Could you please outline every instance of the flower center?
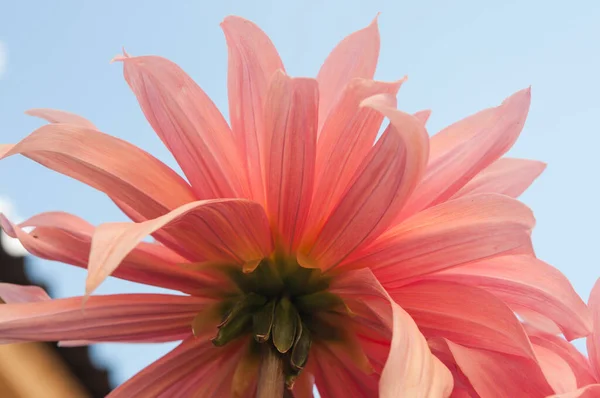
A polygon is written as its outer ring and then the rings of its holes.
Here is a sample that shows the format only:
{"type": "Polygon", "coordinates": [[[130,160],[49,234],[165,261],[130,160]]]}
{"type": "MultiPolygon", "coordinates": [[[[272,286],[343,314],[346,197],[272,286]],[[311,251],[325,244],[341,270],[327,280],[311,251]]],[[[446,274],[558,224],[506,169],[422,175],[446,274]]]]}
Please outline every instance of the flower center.
{"type": "Polygon", "coordinates": [[[245,273],[238,269],[229,269],[227,273],[229,277],[239,288],[239,292],[224,301],[220,309],[221,320],[216,336],[211,340],[215,346],[222,346],[244,335],[252,335],[257,351],[264,353],[267,348],[270,356],[274,354],[281,360],[287,388],[292,388],[294,382],[306,364],[311,346],[314,341],[344,340],[342,326],[335,322],[329,323],[327,319],[333,312],[345,317],[350,313],[340,297],[328,291],[331,279],[322,275],[320,271],[300,267],[295,260],[278,260],[264,259],[253,272],[245,273]]]}

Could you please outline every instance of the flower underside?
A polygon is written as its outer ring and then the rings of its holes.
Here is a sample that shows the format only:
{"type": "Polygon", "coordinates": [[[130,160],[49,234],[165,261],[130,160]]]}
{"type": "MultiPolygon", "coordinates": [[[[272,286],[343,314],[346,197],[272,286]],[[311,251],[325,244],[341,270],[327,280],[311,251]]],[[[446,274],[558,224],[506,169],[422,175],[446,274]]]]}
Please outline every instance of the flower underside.
{"type": "MultiPolygon", "coordinates": [[[[252,336],[249,353],[261,358],[261,362],[274,355],[280,361],[287,389],[292,389],[295,380],[306,365],[311,347],[314,342],[350,344],[352,340],[345,321],[351,316],[351,312],[340,297],[328,291],[332,277],[322,275],[321,270],[302,268],[294,259],[264,259],[252,272],[245,272],[238,267],[219,265],[218,269],[226,275],[235,286],[235,290],[224,295],[224,299],[217,305],[215,314],[220,317],[216,336],[212,339],[213,345],[220,347],[245,336],[252,336]]],[[[198,334],[199,324],[205,324],[207,314],[203,312],[196,317],[193,325],[194,333],[198,334]]]]}

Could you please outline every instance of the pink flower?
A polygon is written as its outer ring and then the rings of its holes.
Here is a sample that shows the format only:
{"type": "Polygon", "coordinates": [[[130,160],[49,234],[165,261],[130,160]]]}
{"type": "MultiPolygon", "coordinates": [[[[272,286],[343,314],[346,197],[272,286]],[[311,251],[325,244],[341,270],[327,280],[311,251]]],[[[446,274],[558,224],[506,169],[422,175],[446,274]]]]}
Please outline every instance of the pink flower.
{"type": "MultiPolygon", "coordinates": [[[[543,171],[544,163],[501,157],[517,139],[529,110],[530,90],[519,91],[495,108],[487,109],[450,126],[430,138],[424,128],[429,112],[408,115],[396,109],[395,96],[403,82],[372,81],[379,52],[379,35],[376,22],[344,39],[327,58],[316,79],[288,77],[271,40],[251,22],[229,16],[222,24],[229,50],[229,124],[202,90],[178,66],[162,58],[120,56],[125,76],[151,126],[176,158],[189,183],[151,155],[127,143],[98,131],[90,122],[70,113],[37,109],[29,112],[51,122],[15,145],[0,146],[1,157],[20,154],[105,192],[134,222],[105,224],[95,227],[67,213],[43,213],[15,226],[3,217],[2,226],[34,255],[87,268],[86,297],[51,300],[37,288],[1,285],[0,294],[9,305],[0,306],[0,341],[50,340],[72,345],[106,341],[139,342],[184,341],[175,349],[115,390],[111,397],[251,396],[276,397],[293,386],[294,397],[311,396],[314,383],[323,397],[368,396],[447,397],[463,378],[482,397],[492,384],[488,371],[509,376],[521,363],[538,365],[537,356],[515,312],[549,319],[570,339],[586,335],[590,329],[589,313],[566,279],[556,269],[534,258],[530,236],[535,221],[530,210],[515,199],[543,171]],[[108,275],[176,290],[187,295],[136,294],[89,296],[108,275]],[[379,140],[375,140],[384,117],[391,122],[379,140]],[[158,243],[142,242],[150,234],[158,243]]],[[[552,393],[547,384],[535,384],[529,390],[552,393]]]]}

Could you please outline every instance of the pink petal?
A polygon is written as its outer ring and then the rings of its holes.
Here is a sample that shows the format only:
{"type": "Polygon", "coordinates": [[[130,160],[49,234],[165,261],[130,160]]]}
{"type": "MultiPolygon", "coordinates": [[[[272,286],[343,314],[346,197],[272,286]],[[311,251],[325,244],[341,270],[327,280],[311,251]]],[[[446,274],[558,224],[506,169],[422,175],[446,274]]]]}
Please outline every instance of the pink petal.
{"type": "MultiPolygon", "coordinates": [[[[530,340],[534,346],[543,347],[559,356],[562,360],[566,362],[570,368],[568,371],[574,375],[576,382],[576,387],[580,387],[597,382],[587,358],[571,344],[561,337],[547,334],[542,332],[532,330],[526,327],[528,330],[530,340]]],[[[560,373],[556,376],[559,378],[560,373]]]]}
{"type": "Polygon", "coordinates": [[[511,307],[521,318],[526,328],[533,328],[548,334],[557,335],[562,333],[561,329],[559,328],[557,324],[548,318],[542,315],[537,312],[525,307],[517,305],[513,303],[511,307]]]}
{"type": "Polygon", "coordinates": [[[380,39],[376,17],[369,26],[353,33],[342,40],[331,52],[322,66],[317,76],[320,94],[319,115],[319,129],[346,86],[355,77],[373,79],[379,54],[380,39]]]}
{"type": "Polygon", "coordinates": [[[430,206],[446,201],[481,171],[503,155],[514,143],[522,129],[528,112],[530,101],[530,88],[518,92],[504,101],[499,107],[487,109],[460,121],[446,128],[431,138],[431,150],[426,172],[422,180],[399,217],[402,219],[430,206]]]}
{"type": "Polygon", "coordinates": [[[307,266],[315,266],[327,270],[337,265],[356,249],[369,243],[379,236],[390,224],[407,199],[419,178],[426,162],[428,139],[425,129],[417,119],[390,106],[394,100],[391,96],[378,95],[364,100],[362,105],[375,109],[390,119],[390,125],[360,165],[343,193],[322,226],[311,226],[315,231],[305,236],[300,260],[307,266]]]}
{"type": "Polygon", "coordinates": [[[554,393],[538,366],[533,360],[491,351],[472,349],[447,341],[448,346],[457,364],[468,379],[480,397],[521,397],[542,398],[554,393]]]}
{"type": "Polygon", "coordinates": [[[487,194],[462,198],[441,204],[421,212],[386,232],[371,245],[357,252],[349,258],[344,266],[350,268],[371,267],[380,281],[388,288],[405,284],[412,280],[448,268],[491,257],[509,254],[532,253],[529,231],[533,228],[535,221],[531,212],[525,205],[513,199],[501,195],[487,194]]]}
{"type": "Polygon", "coordinates": [[[455,194],[453,198],[481,193],[498,193],[517,198],[529,187],[546,168],[546,164],[542,162],[532,160],[508,158],[500,158],[478,174],[455,194]]]}
{"type": "Polygon", "coordinates": [[[197,197],[205,199],[243,196],[247,188],[242,165],[232,134],[224,118],[211,100],[193,80],[177,65],[163,58],[155,56],[144,56],[140,57],[120,57],[124,64],[124,77],[136,96],[147,119],[163,142],[174,156],[190,182],[197,197]]]}
{"type": "Polygon", "coordinates": [[[547,381],[553,389],[555,393],[564,393],[575,390],[577,387],[577,383],[576,378],[567,362],[557,353],[545,347],[533,344],[533,348],[540,367],[547,381]]]}
{"type": "Polygon", "coordinates": [[[212,302],[198,297],[152,294],[125,294],[121,295],[95,296],[90,298],[84,303],[83,298],[79,297],[24,303],[0,305],[0,342],[50,341],[67,340],[85,340],[89,342],[109,341],[118,342],[162,342],[179,340],[191,334],[191,323],[195,315],[204,309],[206,304],[212,302]]]}
{"type": "Polygon", "coordinates": [[[0,283],[0,300],[1,300],[8,304],[25,303],[38,302],[50,300],[50,298],[46,292],[41,288],[37,286],[25,286],[7,283],[0,283]]]}
{"type": "Polygon", "coordinates": [[[68,112],[59,110],[38,108],[39,109],[31,109],[25,112],[28,115],[41,118],[51,123],[61,123],[77,125],[78,126],[89,129],[98,130],[94,124],[88,120],[78,115],[68,112]]]}
{"type": "Polygon", "coordinates": [[[338,102],[331,111],[319,137],[317,149],[315,187],[309,225],[319,224],[330,212],[333,206],[338,203],[356,171],[371,150],[384,116],[374,109],[360,106],[363,100],[373,95],[385,93],[395,96],[404,80],[391,83],[360,79],[354,79],[348,84],[338,102]]]}
{"type": "Polygon", "coordinates": [[[283,245],[283,249],[289,251],[295,250],[304,229],[313,191],[316,149],[316,131],[318,99],[318,87],[313,79],[291,79],[282,72],[278,72],[272,79],[265,105],[265,128],[266,144],[264,156],[267,212],[276,237],[276,243],[283,245]]]}
{"type": "Polygon", "coordinates": [[[429,337],[442,337],[462,345],[476,348],[480,348],[527,357],[534,358],[530,342],[522,326],[514,314],[507,305],[493,295],[477,287],[438,281],[421,281],[390,291],[392,297],[413,319],[425,335],[429,337]]]}
{"type": "Polygon", "coordinates": [[[587,350],[591,366],[597,379],[600,380],[600,279],[598,279],[595,284],[592,290],[588,301],[588,305],[592,314],[593,328],[592,327],[593,332],[587,339],[587,350]]]}
{"type": "Polygon", "coordinates": [[[415,113],[414,116],[419,120],[425,125],[427,122],[431,114],[431,110],[423,110],[415,113]]]}
{"type": "Polygon", "coordinates": [[[228,92],[230,119],[231,127],[241,158],[245,160],[245,169],[253,199],[261,203],[264,201],[264,187],[261,160],[264,156],[265,135],[264,126],[264,102],[267,96],[270,79],[278,69],[284,70],[282,62],[273,44],[265,33],[252,22],[239,17],[227,16],[221,24],[227,41],[229,57],[228,74],[228,92]]]}
{"type": "Polygon", "coordinates": [[[270,232],[265,214],[261,206],[254,202],[236,199],[224,199],[193,202],[183,206],[161,217],[140,223],[109,223],[98,226],[93,236],[86,285],[86,294],[90,294],[104,279],[114,271],[128,254],[148,235],[163,228],[170,233],[174,231],[186,237],[186,248],[199,259],[206,259],[212,261],[222,261],[240,264],[255,263],[271,254],[272,248],[270,232]]]}
{"type": "Polygon", "coordinates": [[[600,394],[600,384],[592,384],[577,390],[562,394],[554,395],[547,398],[597,398],[600,394]]]}
{"type": "MultiPolygon", "coordinates": [[[[27,251],[40,258],[66,263],[87,269],[94,226],[79,218],[66,213],[51,212],[37,215],[17,226],[11,223],[5,217],[0,215],[0,223],[9,236],[19,239],[27,251]],[[25,232],[21,227],[36,227],[29,233],[25,232]]],[[[125,258],[118,268],[112,275],[115,277],[139,283],[171,289],[191,294],[197,294],[214,288],[214,280],[180,266],[185,260],[164,246],[142,242],[125,258]]]]}
{"type": "MultiPolygon", "coordinates": [[[[140,372],[110,393],[106,398],[125,398],[134,397],[155,398],[168,396],[212,396],[209,391],[215,388],[215,381],[219,381],[226,370],[217,366],[236,351],[230,348],[214,347],[208,338],[196,338],[190,337],[185,340],[176,348],[140,372]],[[188,394],[184,394],[180,391],[174,395],[175,389],[183,387],[195,387],[200,384],[204,386],[203,390],[206,394],[197,395],[197,391],[188,391],[188,394]],[[195,376],[195,381],[189,384],[191,374],[195,376]]],[[[236,349],[240,348],[236,345],[236,349]]]]}
{"type": "Polygon", "coordinates": [[[570,283],[562,273],[553,267],[531,256],[501,256],[444,270],[432,276],[433,279],[452,281],[479,287],[491,292],[509,305],[515,304],[520,308],[524,307],[543,315],[557,324],[569,340],[586,336],[591,332],[592,324],[591,316],[585,304],[575,291],[570,283]]]}
{"type": "Polygon", "coordinates": [[[66,124],[52,124],[41,127],[17,144],[4,147],[4,151],[0,150],[0,159],[16,154],[21,154],[47,167],[76,179],[104,192],[115,200],[121,200],[147,217],[157,217],[180,205],[196,200],[188,184],[172,170],[151,155],[126,142],[94,130],[66,124]]]}

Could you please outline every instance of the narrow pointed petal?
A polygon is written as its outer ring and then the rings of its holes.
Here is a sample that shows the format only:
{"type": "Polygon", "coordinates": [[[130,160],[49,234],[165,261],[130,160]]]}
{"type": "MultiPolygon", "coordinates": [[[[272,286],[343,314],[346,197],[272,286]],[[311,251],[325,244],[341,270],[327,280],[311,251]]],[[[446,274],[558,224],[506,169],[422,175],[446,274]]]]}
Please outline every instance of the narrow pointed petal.
{"type": "Polygon", "coordinates": [[[569,365],[570,371],[575,376],[576,387],[581,387],[590,384],[597,383],[593,371],[587,358],[571,344],[563,338],[559,336],[552,335],[538,331],[533,331],[530,327],[526,327],[531,341],[534,346],[543,347],[551,351],[557,355],[569,365]]]}
{"type": "Polygon", "coordinates": [[[79,126],[84,128],[97,130],[96,126],[88,120],[78,115],[68,112],[59,110],[40,108],[35,109],[31,109],[25,112],[28,115],[41,118],[51,123],[60,123],[71,124],[79,126]]]}
{"type": "Polygon", "coordinates": [[[103,192],[117,200],[121,200],[146,217],[157,217],[178,206],[196,200],[188,184],[170,168],[144,151],[126,142],[98,131],[67,124],[52,124],[41,127],[17,144],[4,147],[4,151],[0,150],[0,159],[16,154],[21,154],[47,167],[85,183],[103,192]]]}
{"type": "MultiPolygon", "coordinates": [[[[106,398],[125,398],[134,397],[155,398],[168,396],[196,396],[193,389],[202,383],[206,392],[215,388],[214,382],[220,378],[225,369],[217,367],[225,360],[227,355],[231,355],[233,350],[214,347],[209,339],[187,338],[181,344],[164,356],[144,369],[110,393],[106,398]],[[181,391],[176,395],[172,395],[176,387],[189,387],[188,394],[182,395],[181,391]],[[195,375],[195,381],[188,384],[190,375],[195,375]]],[[[199,396],[212,396],[208,394],[199,396]]]]}
{"type": "Polygon", "coordinates": [[[592,327],[593,332],[586,340],[588,356],[595,375],[598,380],[600,380],[600,279],[598,279],[595,284],[592,290],[588,301],[588,305],[592,314],[593,328],[592,327]]]}
{"type": "Polygon", "coordinates": [[[426,172],[421,182],[410,199],[399,218],[403,219],[427,207],[443,202],[451,197],[481,171],[502,156],[514,144],[522,129],[529,109],[530,99],[530,89],[525,89],[514,94],[503,102],[499,107],[487,109],[464,119],[446,128],[431,138],[431,150],[426,172]]]}
{"type": "Polygon", "coordinates": [[[361,102],[368,97],[379,94],[389,94],[395,96],[404,80],[396,82],[381,82],[364,79],[354,79],[348,84],[339,100],[330,113],[320,134],[317,149],[315,187],[309,223],[316,224],[328,215],[334,205],[338,202],[351,180],[354,174],[370,151],[374,143],[384,116],[379,112],[371,108],[360,106],[361,102]]]}
{"type": "Polygon", "coordinates": [[[508,158],[500,158],[482,171],[456,193],[453,198],[481,193],[497,193],[507,195],[515,198],[519,196],[536,180],[546,167],[546,163],[532,160],[508,158]]]}
{"type": "MultiPolygon", "coordinates": [[[[66,213],[53,212],[43,213],[33,217],[17,226],[13,224],[0,214],[0,224],[9,236],[18,239],[28,252],[38,257],[54,261],[62,262],[83,268],[87,268],[94,229],[92,225],[77,217],[66,213]],[[36,227],[33,231],[26,233],[22,227],[36,227]]],[[[164,246],[142,242],[127,255],[118,268],[112,275],[117,278],[159,287],[176,290],[190,294],[196,294],[213,288],[215,281],[201,274],[184,268],[180,264],[188,262],[164,246]]]]}
{"type": "Polygon", "coordinates": [[[393,337],[388,360],[380,378],[380,396],[384,398],[405,397],[426,398],[449,397],[453,388],[453,380],[450,372],[437,357],[432,354],[425,339],[412,318],[398,304],[392,303],[394,315],[393,328],[393,337]]]}
{"type": "Polygon", "coordinates": [[[109,223],[101,225],[96,229],[92,241],[85,292],[89,295],[104,279],[114,271],[128,254],[148,235],[163,228],[170,233],[177,232],[187,239],[186,244],[192,256],[213,261],[221,260],[242,265],[262,259],[270,255],[272,250],[271,236],[267,220],[262,207],[254,202],[237,199],[225,199],[194,202],[180,207],[164,216],[140,223],[109,223]]]}
{"type": "Polygon", "coordinates": [[[533,360],[521,357],[508,355],[490,351],[468,348],[447,340],[448,345],[457,365],[466,376],[480,397],[520,397],[543,398],[553,394],[553,390],[547,382],[538,364],[533,360]]]}
{"type": "Polygon", "coordinates": [[[256,24],[239,17],[227,16],[221,24],[228,46],[228,93],[230,120],[232,132],[241,157],[245,162],[246,177],[252,194],[251,198],[261,203],[264,201],[264,186],[261,159],[264,158],[265,145],[264,106],[271,78],[277,70],[285,68],[273,44],[268,37],[256,24]]]}
{"type": "Polygon", "coordinates": [[[353,33],[345,38],[332,50],[319,71],[317,78],[320,94],[319,119],[319,130],[325,119],[346,86],[354,78],[360,78],[373,79],[379,55],[380,41],[377,19],[376,17],[369,26],[353,33]]]}
{"type": "Polygon", "coordinates": [[[162,342],[179,340],[191,334],[191,324],[193,317],[205,307],[209,300],[197,297],[153,294],[125,294],[121,295],[95,296],[90,298],[84,303],[82,297],[39,301],[35,302],[0,305],[0,342],[50,341],[67,340],[84,340],[90,342],[110,341],[115,342],[162,342]]]}
{"type": "Polygon", "coordinates": [[[537,360],[544,375],[547,381],[555,393],[565,393],[577,389],[577,380],[570,366],[560,355],[545,347],[534,344],[532,344],[537,360]]]}
{"type": "Polygon", "coordinates": [[[537,330],[548,334],[555,335],[563,333],[556,323],[544,316],[535,311],[533,311],[528,308],[517,305],[513,303],[511,307],[519,316],[522,320],[525,326],[529,328],[533,328],[537,330]]]}
{"type": "Polygon", "coordinates": [[[443,337],[465,346],[479,348],[532,358],[534,357],[530,342],[521,324],[509,307],[493,295],[477,287],[448,282],[434,281],[421,281],[389,292],[392,297],[414,320],[424,334],[428,337],[443,337]],[[473,303],[468,306],[464,303],[473,303]]]}
{"type": "Polygon", "coordinates": [[[336,266],[355,250],[365,246],[379,236],[390,224],[409,196],[421,175],[426,163],[428,149],[428,138],[425,129],[417,119],[392,107],[394,99],[384,95],[379,95],[363,100],[363,106],[375,109],[390,119],[390,125],[364,160],[355,173],[339,201],[333,208],[322,226],[311,226],[316,232],[312,232],[304,238],[301,258],[309,259],[304,262],[326,270],[336,266]]]}
{"type": "Polygon", "coordinates": [[[429,119],[429,118],[431,114],[431,110],[423,110],[415,113],[414,116],[419,120],[425,125],[429,119]]]}
{"type": "Polygon", "coordinates": [[[296,248],[304,230],[313,192],[316,149],[317,112],[319,96],[316,82],[311,79],[291,79],[282,72],[278,72],[272,79],[265,107],[265,126],[266,130],[265,167],[267,212],[276,237],[276,243],[283,245],[284,250],[291,251],[296,248]]]}
{"type": "Polygon", "coordinates": [[[519,312],[519,308],[525,307],[546,317],[556,323],[569,340],[586,336],[592,331],[592,317],[585,304],[562,273],[553,267],[532,256],[502,256],[468,264],[458,267],[447,269],[430,277],[435,279],[451,281],[476,286],[491,292],[509,305],[516,304],[515,311],[519,312]]]}
{"type": "Polygon", "coordinates": [[[592,384],[579,389],[575,391],[568,392],[563,394],[553,395],[547,398],[597,398],[600,394],[600,384],[592,384]]]}
{"type": "Polygon", "coordinates": [[[224,118],[211,100],[193,80],[177,65],[163,58],[155,56],[127,57],[119,58],[124,64],[124,76],[135,95],[147,119],[155,131],[177,160],[198,198],[205,199],[244,196],[245,178],[233,136],[224,118]]]}
{"type": "Polygon", "coordinates": [[[28,286],[6,283],[0,283],[0,303],[4,302],[8,304],[25,303],[44,301],[50,300],[50,298],[46,292],[41,288],[37,286],[28,286]]]}
{"type": "Polygon", "coordinates": [[[350,268],[371,267],[378,278],[387,289],[442,270],[475,261],[508,254],[532,254],[530,234],[535,222],[531,211],[523,204],[513,199],[500,195],[488,194],[462,198],[441,204],[421,212],[386,232],[369,246],[351,256],[343,266],[350,268]]]}

